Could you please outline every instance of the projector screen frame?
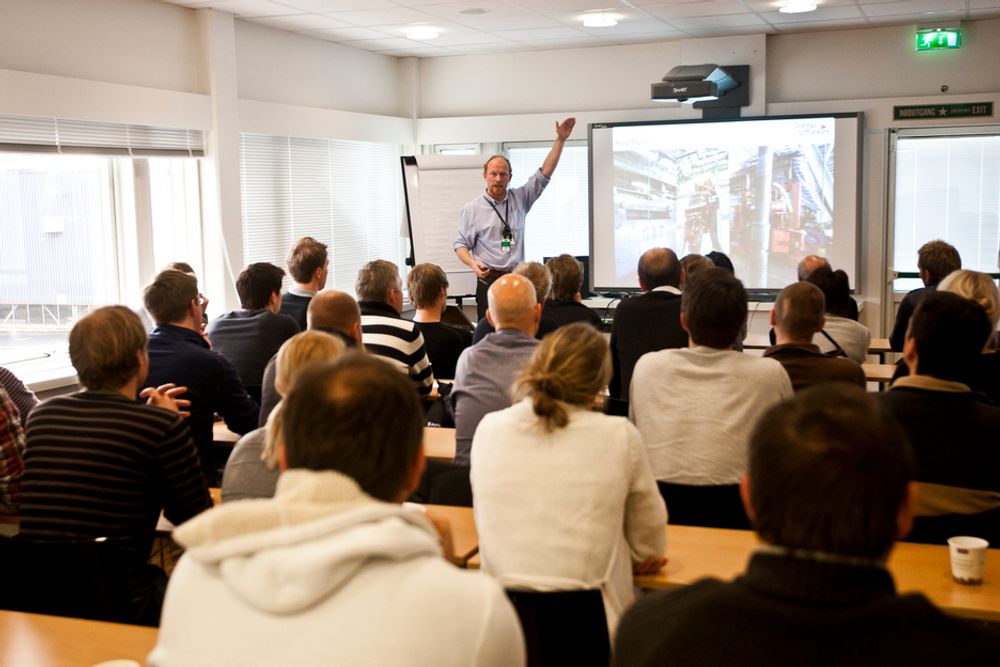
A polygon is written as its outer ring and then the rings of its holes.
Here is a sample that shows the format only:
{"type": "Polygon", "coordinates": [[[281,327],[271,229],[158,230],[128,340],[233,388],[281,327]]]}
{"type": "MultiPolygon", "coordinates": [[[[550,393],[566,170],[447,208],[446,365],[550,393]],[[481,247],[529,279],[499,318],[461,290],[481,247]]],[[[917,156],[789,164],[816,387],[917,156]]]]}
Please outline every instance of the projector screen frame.
{"type": "MultiPolygon", "coordinates": [[[[621,121],[588,123],[588,176],[590,185],[588,213],[589,217],[588,230],[591,262],[590,289],[592,293],[624,294],[641,292],[639,285],[601,284],[598,253],[595,236],[595,182],[594,131],[613,128],[700,125],[750,123],[756,121],[803,120],[822,118],[839,119],[852,119],[856,122],[852,127],[855,133],[853,148],[853,206],[849,203],[834,205],[839,219],[842,215],[839,211],[846,210],[853,218],[853,222],[842,224],[853,229],[854,240],[851,260],[834,263],[834,268],[846,270],[850,275],[853,294],[862,279],[861,249],[864,148],[864,111],[763,116],[732,118],[711,118],[653,121],[621,121]]],[[[752,300],[771,301],[781,288],[747,284],[745,276],[740,276],[738,271],[737,275],[743,279],[752,300]]],[[[844,140],[837,138],[838,146],[844,140]]],[[[687,253],[678,251],[679,257],[687,253]]]]}

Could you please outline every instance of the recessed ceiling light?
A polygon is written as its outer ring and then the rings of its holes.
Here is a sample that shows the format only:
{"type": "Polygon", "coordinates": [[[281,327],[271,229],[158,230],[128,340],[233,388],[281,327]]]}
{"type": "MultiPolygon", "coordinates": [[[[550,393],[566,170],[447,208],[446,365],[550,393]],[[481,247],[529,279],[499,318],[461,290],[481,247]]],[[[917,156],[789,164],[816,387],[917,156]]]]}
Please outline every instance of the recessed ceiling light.
{"type": "Polygon", "coordinates": [[[583,18],[583,26],[592,28],[605,27],[611,27],[618,24],[618,15],[606,13],[604,10],[594,12],[586,13],[583,18]]]}
{"type": "Polygon", "coordinates": [[[817,4],[812,0],[788,0],[783,6],[779,8],[779,12],[784,13],[803,13],[813,11],[817,9],[817,4]]]}
{"type": "Polygon", "coordinates": [[[481,15],[489,12],[489,9],[481,8],[470,8],[466,9],[460,10],[459,14],[468,15],[481,15]]]}
{"type": "Polygon", "coordinates": [[[439,37],[439,31],[433,27],[427,26],[417,26],[407,30],[406,37],[413,40],[427,40],[434,39],[439,37]]]}

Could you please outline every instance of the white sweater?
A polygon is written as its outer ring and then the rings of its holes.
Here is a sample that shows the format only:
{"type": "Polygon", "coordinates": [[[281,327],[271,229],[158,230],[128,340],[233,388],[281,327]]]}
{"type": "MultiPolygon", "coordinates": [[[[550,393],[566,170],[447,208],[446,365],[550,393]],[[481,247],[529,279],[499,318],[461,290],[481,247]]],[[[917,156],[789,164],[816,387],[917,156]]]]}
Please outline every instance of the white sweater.
{"type": "Polygon", "coordinates": [[[609,629],[613,633],[623,609],[633,600],[631,562],[664,555],[666,539],[666,510],[648,466],[638,431],[625,419],[572,408],[568,426],[546,434],[526,399],[507,409],[487,415],[480,424],[473,439],[471,473],[477,529],[483,570],[497,577],[505,587],[538,590],[602,589],[609,629]]]}
{"type": "MultiPolygon", "coordinates": [[[[865,363],[871,339],[871,333],[865,326],[854,320],[827,314],[825,320],[824,331],[837,342],[846,353],[848,357],[858,363],[865,363]]],[[[816,333],[812,342],[820,347],[820,351],[825,353],[834,350],[835,346],[821,333],[816,333]]]]}
{"type": "Polygon", "coordinates": [[[441,558],[436,533],[424,517],[393,504],[378,502],[363,493],[351,479],[337,473],[294,470],[281,474],[274,499],[235,501],[210,510],[179,527],[173,535],[187,550],[170,578],[156,647],[149,657],[150,666],[293,665],[411,665],[416,666],[523,665],[523,643],[517,617],[501,588],[488,576],[459,570],[441,558]]]}
{"type": "Polygon", "coordinates": [[[655,479],[667,482],[692,485],[713,485],[736,484],[746,469],[746,452],[750,434],[760,416],[772,405],[794,394],[787,374],[779,362],[733,351],[699,346],[692,348],[665,350],[646,354],[639,359],[632,378],[630,394],[630,418],[642,435],[655,479]]]}

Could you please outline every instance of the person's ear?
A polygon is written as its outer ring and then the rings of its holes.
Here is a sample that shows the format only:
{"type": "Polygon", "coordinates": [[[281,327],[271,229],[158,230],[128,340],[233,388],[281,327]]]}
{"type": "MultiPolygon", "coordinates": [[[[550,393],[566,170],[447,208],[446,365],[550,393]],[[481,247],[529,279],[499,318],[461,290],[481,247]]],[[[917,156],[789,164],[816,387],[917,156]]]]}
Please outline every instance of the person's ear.
{"type": "Polygon", "coordinates": [[[284,444],[280,444],[278,450],[278,456],[279,470],[283,472],[288,469],[287,460],[287,453],[284,444]]]}
{"type": "Polygon", "coordinates": [[[751,494],[750,481],[748,472],[744,472],[740,478],[739,489],[740,497],[747,516],[752,523],[754,519],[754,513],[751,501],[751,494]]]}
{"type": "Polygon", "coordinates": [[[536,303],[534,310],[534,319],[535,323],[539,323],[540,321],[543,307],[543,303],[536,303]]]}
{"type": "Polygon", "coordinates": [[[680,315],[680,323],[681,327],[685,332],[690,333],[690,330],[688,325],[688,321],[685,313],[681,312],[680,315]]]}
{"type": "Polygon", "coordinates": [[[776,309],[772,308],[769,319],[771,327],[775,327],[777,322],[777,314],[776,309]]]}
{"type": "MultiPolygon", "coordinates": [[[[916,341],[911,337],[906,337],[903,348],[903,360],[908,368],[911,375],[916,375],[919,358],[916,341]]],[[[909,334],[909,329],[906,333],[909,334]]]]}
{"type": "Polygon", "coordinates": [[[897,516],[897,532],[896,539],[900,540],[906,537],[910,532],[913,526],[918,486],[916,482],[909,482],[906,491],[904,498],[900,506],[897,516]]]}
{"type": "Polygon", "coordinates": [[[825,328],[826,320],[825,316],[821,318],[820,325],[820,330],[822,330],[825,328]]]}

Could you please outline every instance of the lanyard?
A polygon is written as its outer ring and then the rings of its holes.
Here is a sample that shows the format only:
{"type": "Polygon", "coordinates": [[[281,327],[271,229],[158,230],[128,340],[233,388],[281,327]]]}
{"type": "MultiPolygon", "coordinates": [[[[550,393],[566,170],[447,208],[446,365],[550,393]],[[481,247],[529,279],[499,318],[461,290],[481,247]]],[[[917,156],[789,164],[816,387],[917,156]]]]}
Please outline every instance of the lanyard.
{"type": "MultiPolygon", "coordinates": [[[[501,222],[503,226],[502,239],[512,239],[513,235],[508,223],[504,216],[501,215],[493,202],[484,195],[484,198],[494,211],[501,222]]],[[[509,220],[509,198],[505,198],[505,214],[509,220]]]]}

